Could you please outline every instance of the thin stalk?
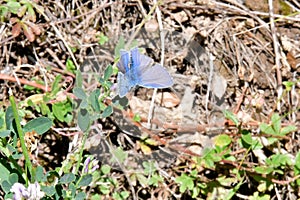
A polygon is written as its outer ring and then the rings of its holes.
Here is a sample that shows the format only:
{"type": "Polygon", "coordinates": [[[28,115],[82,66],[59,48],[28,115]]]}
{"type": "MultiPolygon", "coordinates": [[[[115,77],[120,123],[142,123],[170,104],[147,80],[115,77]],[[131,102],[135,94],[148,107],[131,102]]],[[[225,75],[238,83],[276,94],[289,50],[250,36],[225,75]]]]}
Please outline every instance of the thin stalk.
{"type": "MultiPolygon", "coordinates": [[[[28,169],[32,179],[33,174],[32,168],[33,170],[32,164],[29,157],[29,154],[26,147],[24,137],[23,130],[21,126],[20,121],[16,104],[14,97],[12,94],[11,89],[9,92],[10,96],[9,97],[13,112],[13,114],[15,121],[18,135],[21,145],[22,150],[25,160],[25,170],[26,176],[27,174],[27,170],[26,169],[28,169]]],[[[26,183],[28,186],[28,177],[27,175],[26,177],[26,183]]]]}
{"type": "Polygon", "coordinates": [[[83,136],[83,140],[82,145],[80,151],[79,157],[76,168],[75,174],[77,174],[79,170],[79,169],[82,159],[83,155],[82,157],[83,154],[84,146],[87,139],[88,133],[89,132],[85,131],[83,136]]]}

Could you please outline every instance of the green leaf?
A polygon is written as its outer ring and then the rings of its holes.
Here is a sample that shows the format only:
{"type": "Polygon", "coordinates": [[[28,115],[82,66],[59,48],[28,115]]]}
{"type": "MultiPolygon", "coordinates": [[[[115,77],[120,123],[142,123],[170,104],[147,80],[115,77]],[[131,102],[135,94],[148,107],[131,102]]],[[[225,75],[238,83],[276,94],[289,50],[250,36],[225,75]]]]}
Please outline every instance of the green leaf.
{"type": "Polygon", "coordinates": [[[13,173],[9,175],[8,180],[11,185],[13,185],[13,184],[18,182],[18,175],[15,173],[13,173]]]}
{"type": "MultiPolygon", "coordinates": [[[[241,137],[242,141],[250,146],[251,146],[253,141],[252,138],[251,133],[250,132],[246,130],[242,130],[242,134],[241,137]]],[[[246,148],[248,148],[247,146],[246,148]]]]}
{"type": "Polygon", "coordinates": [[[102,165],[101,168],[101,172],[105,175],[109,173],[111,169],[112,168],[108,165],[102,165]]]}
{"type": "Polygon", "coordinates": [[[152,186],[158,187],[159,183],[163,183],[163,178],[159,175],[155,173],[155,174],[152,175],[149,181],[149,185],[154,185],[152,186]]]}
{"type": "Polygon", "coordinates": [[[67,71],[72,72],[70,73],[74,73],[74,72],[76,68],[76,67],[71,59],[67,59],[66,63],[66,67],[67,71]]]}
{"type": "Polygon", "coordinates": [[[226,118],[230,120],[237,126],[238,126],[239,122],[237,118],[231,111],[225,110],[223,111],[225,118],[226,118]]]}
{"type": "Polygon", "coordinates": [[[280,132],[281,135],[285,135],[289,133],[293,132],[297,130],[297,127],[292,125],[289,125],[289,126],[282,128],[280,132]]]}
{"type": "Polygon", "coordinates": [[[0,138],[3,138],[9,136],[11,132],[11,130],[3,130],[5,131],[0,131],[0,138]]]}
{"type": "Polygon", "coordinates": [[[72,109],[72,105],[70,101],[66,100],[67,101],[58,102],[52,105],[52,108],[54,116],[60,121],[63,122],[67,121],[68,115],[69,114],[71,114],[72,109]]]}
{"type": "Polygon", "coordinates": [[[175,181],[176,183],[180,184],[180,193],[184,193],[187,189],[192,190],[194,187],[194,183],[193,178],[190,178],[192,177],[185,175],[187,174],[182,174],[182,175],[176,178],[175,181]]]}
{"type": "Polygon", "coordinates": [[[119,58],[120,56],[120,50],[125,48],[125,40],[123,36],[121,36],[115,48],[115,57],[119,58]]]}
{"type": "MultiPolygon", "coordinates": [[[[300,173],[300,152],[298,152],[295,159],[294,170],[295,175],[299,175],[300,173]]],[[[300,180],[298,177],[297,182],[298,187],[300,184],[300,180]]]]}
{"type": "Polygon", "coordinates": [[[90,117],[89,112],[85,109],[80,109],[79,113],[78,114],[78,124],[80,129],[84,132],[87,130],[88,130],[88,129],[90,125],[90,117]]]}
{"type": "Polygon", "coordinates": [[[85,175],[82,177],[77,185],[77,187],[86,186],[88,186],[92,181],[92,175],[90,174],[86,174],[88,175],[85,175]]]}
{"type": "Polygon", "coordinates": [[[64,121],[65,111],[63,108],[65,106],[60,102],[53,104],[52,107],[53,113],[54,115],[58,120],[62,122],[64,121]]]}
{"type": "Polygon", "coordinates": [[[61,177],[59,181],[61,184],[65,184],[73,182],[76,178],[74,174],[72,173],[69,173],[65,174],[61,177]]]}
{"type": "Polygon", "coordinates": [[[231,142],[231,137],[229,137],[229,136],[225,134],[220,134],[222,135],[218,135],[214,140],[215,140],[215,145],[218,146],[223,147],[229,145],[231,142]]]}
{"type": "Polygon", "coordinates": [[[100,91],[98,88],[92,92],[89,97],[89,100],[92,106],[95,111],[96,112],[100,112],[100,107],[98,99],[100,95],[100,91]]]}
{"type": "Polygon", "coordinates": [[[139,114],[135,114],[133,118],[133,121],[138,122],[142,121],[141,120],[141,116],[139,114]]]}
{"type": "Polygon", "coordinates": [[[105,82],[106,81],[110,78],[113,73],[113,69],[112,65],[108,65],[106,69],[105,68],[104,77],[105,82]]]}
{"type": "Polygon", "coordinates": [[[79,107],[79,108],[83,109],[87,109],[89,105],[88,101],[86,100],[88,99],[83,99],[80,104],[79,107]]]}
{"type": "Polygon", "coordinates": [[[278,113],[274,113],[271,118],[272,123],[273,127],[274,130],[276,135],[279,135],[280,134],[281,124],[281,119],[278,113]]]}
{"type": "Polygon", "coordinates": [[[154,173],[156,170],[156,169],[155,165],[153,161],[144,161],[142,164],[144,168],[144,172],[146,175],[150,175],[154,173]]]}
{"type": "Polygon", "coordinates": [[[101,31],[100,35],[97,36],[98,40],[98,43],[101,45],[103,45],[109,40],[107,36],[105,36],[101,31]]]}
{"type": "Polygon", "coordinates": [[[5,114],[5,122],[7,130],[13,130],[12,125],[12,123],[14,119],[12,108],[13,107],[9,106],[6,111],[5,114]]]}
{"type": "Polygon", "coordinates": [[[81,88],[83,84],[82,85],[83,81],[82,75],[81,71],[77,70],[76,73],[76,78],[75,87],[77,87],[81,88]]]}
{"type": "Polygon", "coordinates": [[[86,93],[85,92],[82,88],[78,87],[75,87],[73,90],[74,95],[78,98],[81,99],[86,99],[87,97],[86,93]]]}
{"type": "Polygon", "coordinates": [[[75,197],[75,200],[85,200],[86,198],[86,194],[83,192],[78,193],[75,197]]]}
{"type": "Polygon", "coordinates": [[[104,110],[102,114],[102,118],[110,117],[109,116],[113,113],[113,109],[112,106],[108,105],[110,106],[107,106],[104,110]]]}
{"type": "Polygon", "coordinates": [[[12,186],[7,180],[3,180],[5,181],[1,182],[1,187],[5,193],[8,193],[10,190],[12,186]]]}
{"type": "Polygon", "coordinates": [[[273,129],[272,126],[269,125],[265,123],[261,123],[260,126],[260,130],[264,133],[274,135],[276,134],[273,129]]]}
{"type": "Polygon", "coordinates": [[[6,4],[10,12],[14,14],[17,14],[19,9],[21,6],[22,5],[18,2],[10,1],[9,0],[7,4],[6,4]]]}
{"type": "Polygon", "coordinates": [[[111,151],[112,155],[111,161],[114,163],[123,163],[128,156],[128,153],[124,151],[119,146],[118,148],[114,149],[111,151]]]}
{"type": "Polygon", "coordinates": [[[285,154],[273,154],[273,155],[269,157],[269,158],[271,162],[270,164],[274,167],[276,168],[281,166],[292,165],[292,164],[291,160],[289,156],[285,154]]]}
{"type": "Polygon", "coordinates": [[[2,119],[0,115],[0,131],[3,126],[4,124],[4,120],[3,117],[2,119]]]}
{"type": "Polygon", "coordinates": [[[35,179],[37,182],[41,182],[44,181],[42,182],[46,181],[46,176],[45,176],[43,171],[44,171],[42,166],[37,166],[36,170],[35,171],[35,179]]]}
{"type": "Polygon", "coordinates": [[[4,180],[8,180],[8,178],[10,174],[10,172],[7,168],[8,166],[1,164],[6,162],[4,162],[4,159],[0,159],[0,173],[1,171],[0,176],[0,182],[4,180]]]}
{"type": "Polygon", "coordinates": [[[255,167],[254,169],[257,173],[262,174],[268,174],[272,173],[274,169],[272,167],[264,166],[257,166],[259,167],[255,167]]]}
{"type": "MultiPolygon", "coordinates": [[[[98,194],[93,194],[91,198],[91,200],[97,200],[101,199],[101,196],[98,194]]],[[[114,196],[112,197],[115,199],[116,199],[114,196]]]]}
{"type": "Polygon", "coordinates": [[[57,76],[56,76],[54,81],[52,85],[51,96],[55,96],[59,91],[60,90],[59,83],[61,81],[61,77],[63,76],[59,75],[57,76]]]}
{"type": "Polygon", "coordinates": [[[40,135],[46,132],[50,129],[52,125],[52,121],[49,118],[45,117],[39,117],[30,121],[23,127],[23,131],[26,133],[27,132],[35,131],[36,133],[40,135]]]}
{"type": "Polygon", "coordinates": [[[56,192],[56,190],[54,186],[41,186],[42,191],[46,193],[45,194],[48,196],[51,196],[55,194],[56,192]]]}
{"type": "Polygon", "coordinates": [[[139,173],[138,174],[137,172],[136,177],[141,185],[143,186],[141,187],[145,187],[148,186],[148,180],[143,174],[139,173]]]}

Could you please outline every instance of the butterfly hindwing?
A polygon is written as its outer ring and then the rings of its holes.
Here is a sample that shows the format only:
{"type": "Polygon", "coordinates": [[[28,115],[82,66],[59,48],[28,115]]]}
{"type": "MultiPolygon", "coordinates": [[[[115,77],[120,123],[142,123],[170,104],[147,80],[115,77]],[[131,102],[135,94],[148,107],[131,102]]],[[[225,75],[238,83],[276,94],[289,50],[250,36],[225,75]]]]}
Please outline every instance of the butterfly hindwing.
{"type": "Polygon", "coordinates": [[[160,64],[156,64],[152,67],[150,67],[145,71],[143,72],[140,78],[138,85],[149,88],[165,88],[170,87],[173,85],[173,81],[170,75],[166,69],[162,66],[160,64]]]}
{"type": "Polygon", "coordinates": [[[123,73],[119,72],[118,71],[117,83],[118,81],[118,86],[119,96],[122,97],[123,97],[130,91],[131,87],[131,86],[128,79],[123,73]]]}
{"type": "Polygon", "coordinates": [[[119,71],[117,79],[118,84],[119,96],[123,97],[129,92],[131,88],[137,85],[148,88],[165,88],[173,86],[173,81],[170,75],[166,69],[162,65],[156,64],[152,67],[153,59],[140,53],[137,47],[129,51],[121,50],[120,55],[121,53],[120,60],[117,65],[119,71]]]}

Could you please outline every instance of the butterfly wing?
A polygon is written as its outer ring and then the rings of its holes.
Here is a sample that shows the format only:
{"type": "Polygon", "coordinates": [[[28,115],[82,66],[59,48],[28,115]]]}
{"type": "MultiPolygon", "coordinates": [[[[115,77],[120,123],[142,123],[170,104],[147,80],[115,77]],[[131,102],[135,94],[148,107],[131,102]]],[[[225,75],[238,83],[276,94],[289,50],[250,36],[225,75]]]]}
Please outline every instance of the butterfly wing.
{"type": "Polygon", "coordinates": [[[118,84],[118,89],[119,95],[120,97],[124,97],[130,90],[132,86],[131,85],[129,79],[128,80],[127,76],[120,72],[118,72],[117,82],[118,84]]]}
{"type": "Polygon", "coordinates": [[[119,70],[120,71],[124,74],[129,71],[130,60],[130,56],[128,51],[121,50],[120,53],[121,57],[120,55],[120,59],[117,65],[117,66],[119,70]]]}
{"type": "Polygon", "coordinates": [[[164,67],[159,64],[155,64],[153,67],[149,67],[140,75],[138,85],[148,88],[165,88],[170,87],[173,85],[173,81],[170,75],[166,69],[164,67]]]}

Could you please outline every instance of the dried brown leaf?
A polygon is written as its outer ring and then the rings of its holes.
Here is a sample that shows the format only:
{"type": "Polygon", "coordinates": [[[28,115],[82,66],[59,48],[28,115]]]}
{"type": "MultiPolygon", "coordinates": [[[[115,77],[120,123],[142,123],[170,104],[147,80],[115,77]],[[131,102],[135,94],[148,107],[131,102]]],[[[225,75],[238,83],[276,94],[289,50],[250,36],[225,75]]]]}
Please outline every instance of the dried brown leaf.
{"type": "Polygon", "coordinates": [[[35,36],[31,28],[26,25],[27,24],[23,24],[23,30],[25,35],[30,42],[33,42],[35,40],[35,36]]]}
{"type": "Polygon", "coordinates": [[[20,23],[15,23],[17,24],[13,25],[12,30],[11,32],[13,37],[15,37],[19,36],[19,35],[21,31],[21,27],[20,23]]]}
{"type": "Polygon", "coordinates": [[[27,25],[30,26],[30,27],[34,33],[36,35],[40,35],[41,34],[41,30],[39,26],[35,24],[30,22],[26,22],[27,25]]]}
{"type": "Polygon", "coordinates": [[[10,20],[11,24],[15,24],[15,23],[19,22],[19,19],[15,18],[16,17],[12,17],[10,20]]]}

